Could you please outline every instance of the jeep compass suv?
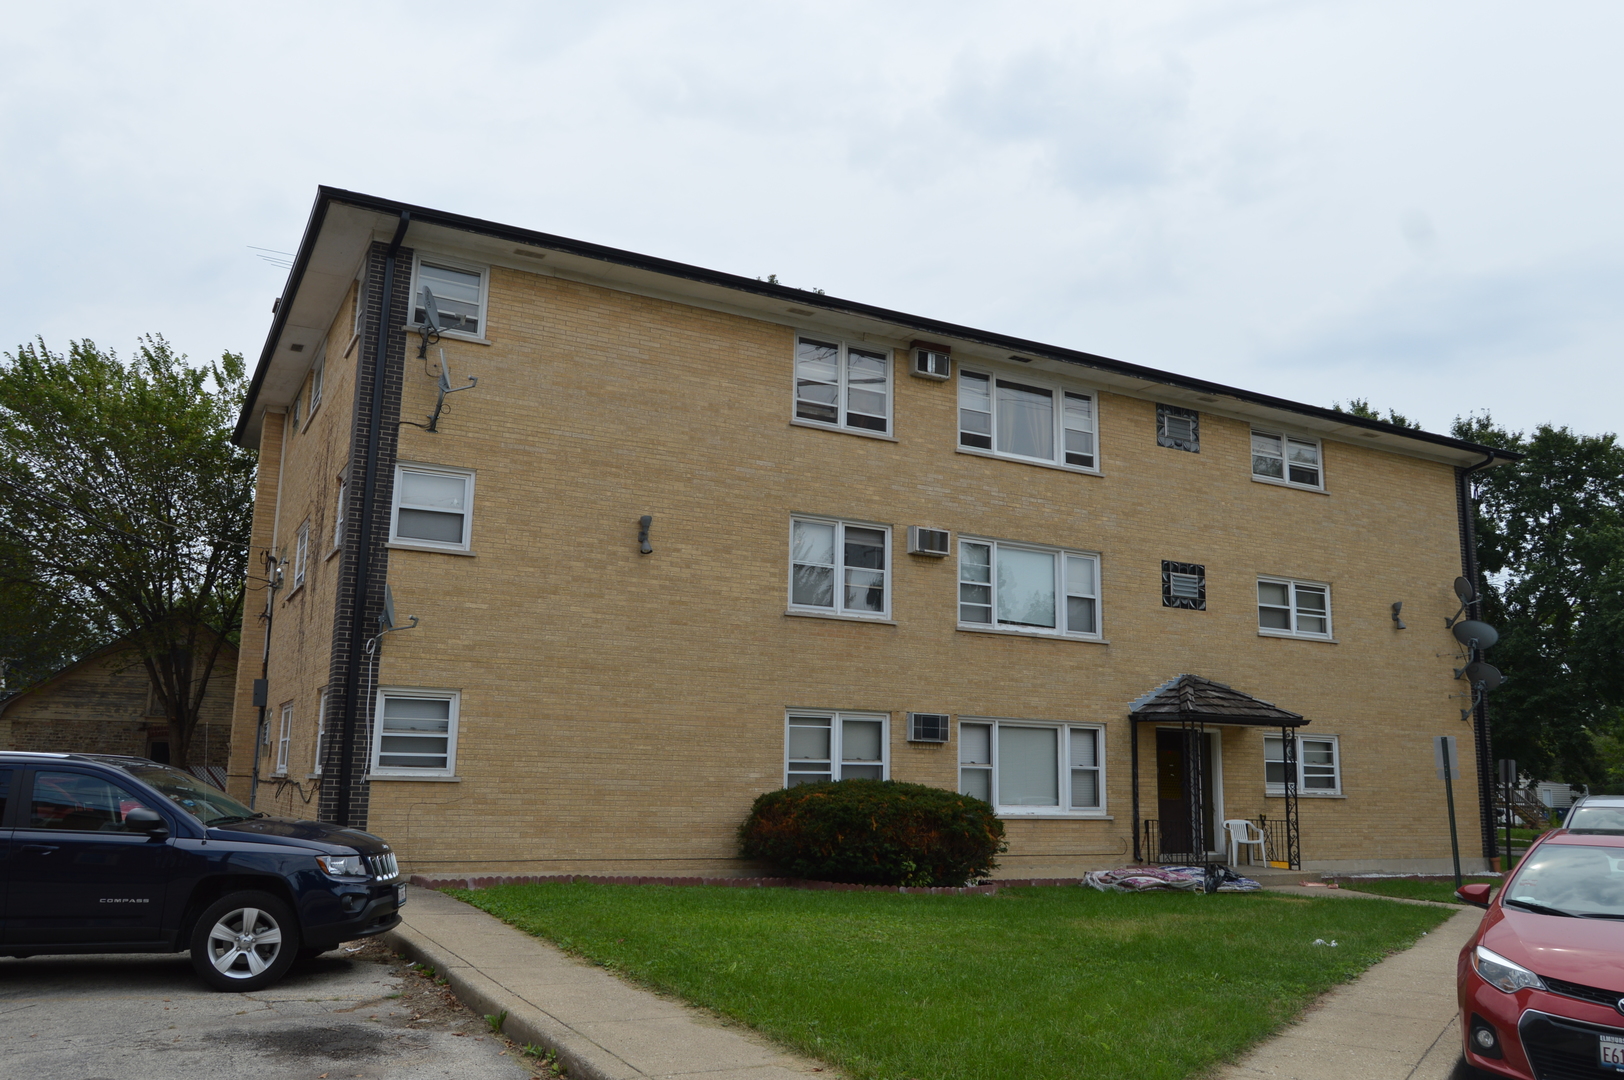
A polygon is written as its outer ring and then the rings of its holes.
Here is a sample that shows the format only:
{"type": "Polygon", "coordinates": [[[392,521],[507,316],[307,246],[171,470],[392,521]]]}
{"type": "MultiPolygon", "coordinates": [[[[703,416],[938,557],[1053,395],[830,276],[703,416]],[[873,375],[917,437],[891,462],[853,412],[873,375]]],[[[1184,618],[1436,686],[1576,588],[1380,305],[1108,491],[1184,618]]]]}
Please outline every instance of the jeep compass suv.
{"type": "Polygon", "coordinates": [[[140,758],[0,751],[0,955],[17,957],[53,953],[164,952],[187,950],[201,979],[219,990],[256,991],[279,979],[293,963],[336,947],[339,942],[380,933],[398,925],[405,892],[390,845],[368,833],[312,821],[269,817],[251,810],[187,773],[140,758]]]}

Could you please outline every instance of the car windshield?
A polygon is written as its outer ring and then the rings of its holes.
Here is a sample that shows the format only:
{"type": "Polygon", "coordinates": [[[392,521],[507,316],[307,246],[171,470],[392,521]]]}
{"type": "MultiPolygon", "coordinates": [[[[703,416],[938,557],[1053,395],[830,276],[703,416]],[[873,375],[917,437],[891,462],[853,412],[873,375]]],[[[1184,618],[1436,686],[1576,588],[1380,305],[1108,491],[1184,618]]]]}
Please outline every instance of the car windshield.
{"type": "Polygon", "coordinates": [[[1570,832],[1611,835],[1624,835],[1624,805],[1599,805],[1590,804],[1577,807],[1570,812],[1564,825],[1570,832]]]}
{"type": "Polygon", "coordinates": [[[1624,919],[1624,848],[1547,843],[1539,847],[1521,865],[1504,892],[1504,903],[1517,907],[1547,909],[1561,914],[1588,917],[1624,919]]]}
{"type": "Polygon", "coordinates": [[[229,823],[263,816],[251,810],[224,793],[189,774],[174,768],[155,764],[132,765],[124,766],[127,772],[156,789],[176,804],[209,826],[229,823]]]}

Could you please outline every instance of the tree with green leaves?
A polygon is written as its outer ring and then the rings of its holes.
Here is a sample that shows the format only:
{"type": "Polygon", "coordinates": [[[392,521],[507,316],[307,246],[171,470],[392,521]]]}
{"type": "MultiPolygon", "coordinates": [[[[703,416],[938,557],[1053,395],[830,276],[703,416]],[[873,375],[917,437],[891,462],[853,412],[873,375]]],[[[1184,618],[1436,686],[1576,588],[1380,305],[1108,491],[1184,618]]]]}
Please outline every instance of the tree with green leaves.
{"type": "Polygon", "coordinates": [[[1333,403],[1334,411],[1343,412],[1366,419],[1386,422],[1399,426],[1421,430],[1421,422],[1414,421],[1390,408],[1385,417],[1375,408],[1370,405],[1368,399],[1352,398],[1345,409],[1341,401],[1333,403]]]}
{"type": "Polygon", "coordinates": [[[255,455],[229,439],[247,386],[241,355],[229,354],[206,368],[192,367],[160,337],[147,336],[127,363],[88,340],[72,342],[66,355],[51,352],[41,340],[0,356],[0,612],[10,627],[4,646],[36,668],[122,637],[129,640],[168,719],[171,761],[186,767],[200,709],[224,644],[240,624],[253,501],[255,455]]]}
{"type": "Polygon", "coordinates": [[[1487,414],[1457,420],[1452,433],[1459,438],[1523,453],[1520,461],[1473,474],[1478,558],[1484,577],[1483,616],[1502,636],[1487,658],[1507,675],[1505,683],[1490,696],[1489,712],[1495,757],[1516,759],[1523,770],[1541,778],[1598,785],[1609,781],[1600,749],[1620,737],[1620,709],[1624,707],[1624,451],[1613,434],[1587,436],[1544,424],[1528,435],[1499,428],[1487,414]]]}

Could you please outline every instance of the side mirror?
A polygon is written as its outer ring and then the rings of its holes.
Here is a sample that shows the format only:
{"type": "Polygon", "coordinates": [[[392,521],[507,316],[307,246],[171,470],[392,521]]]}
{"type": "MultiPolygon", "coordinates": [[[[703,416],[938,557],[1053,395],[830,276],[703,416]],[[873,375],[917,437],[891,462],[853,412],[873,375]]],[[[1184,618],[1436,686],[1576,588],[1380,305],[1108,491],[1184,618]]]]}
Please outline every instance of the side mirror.
{"type": "Polygon", "coordinates": [[[166,838],[169,834],[169,828],[164,818],[155,811],[145,807],[135,807],[128,811],[124,820],[125,827],[129,832],[143,833],[154,840],[166,838]]]}
{"type": "Polygon", "coordinates": [[[1456,897],[1467,904],[1482,908],[1488,908],[1491,892],[1491,885],[1483,883],[1465,884],[1454,892],[1456,897]]]}

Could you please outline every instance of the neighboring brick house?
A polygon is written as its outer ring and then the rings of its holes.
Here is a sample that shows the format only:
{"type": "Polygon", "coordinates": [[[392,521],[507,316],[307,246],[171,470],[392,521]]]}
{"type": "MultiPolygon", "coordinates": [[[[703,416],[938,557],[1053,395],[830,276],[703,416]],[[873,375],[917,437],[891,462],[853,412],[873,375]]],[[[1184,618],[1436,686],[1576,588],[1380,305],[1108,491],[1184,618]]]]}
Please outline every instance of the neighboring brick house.
{"type": "Polygon", "coordinates": [[[320,814],[386,835],[417,870],[738,872],[734,830],[760,792],[830,776],[881,776],[987,796],[1008,822],[1007,875],[1061,875],[1182,847],[1217,848],[1223,818],[1284,819],[1297,791],[1303,866],[1444,868],[1450,836],[1431,738],[1459,736],[1469,866],[1493,852],[1480,807],[1485,717],[1464,723],[1459,649],[1444,627],[1470,547],[1463,517],[1466,472],[1512,455],[1464,442],[1092,355],[489,222],[323,187],[272,323],[236,437],[261,451],[251,566],[282,560],[267,633],[256,609],[244,621],[251,649],[269,637],[263,729],[249,670],[239,677],[231,783],[248,797],[258,759],[259,808],[320,814]],[[424,346],[423,287],[435,295],[444,333],[424,346]],[[377,640],[387,583],[401,628],[377,640]]]}
{"type": "MultiPolygon", "coordinates": [[[[46,679],[0,701],[0,749],[133,755],[169,762],[169,725],[138,652],[128,641],[121,639],[76,661],[46,679]]],[[[193,766],[212,767],[222,776],[230,753],[233,700],[238,654],[233,644],[224,641],[208,685],[204,691],[202,714],[193,739],[193,766]]]]}

